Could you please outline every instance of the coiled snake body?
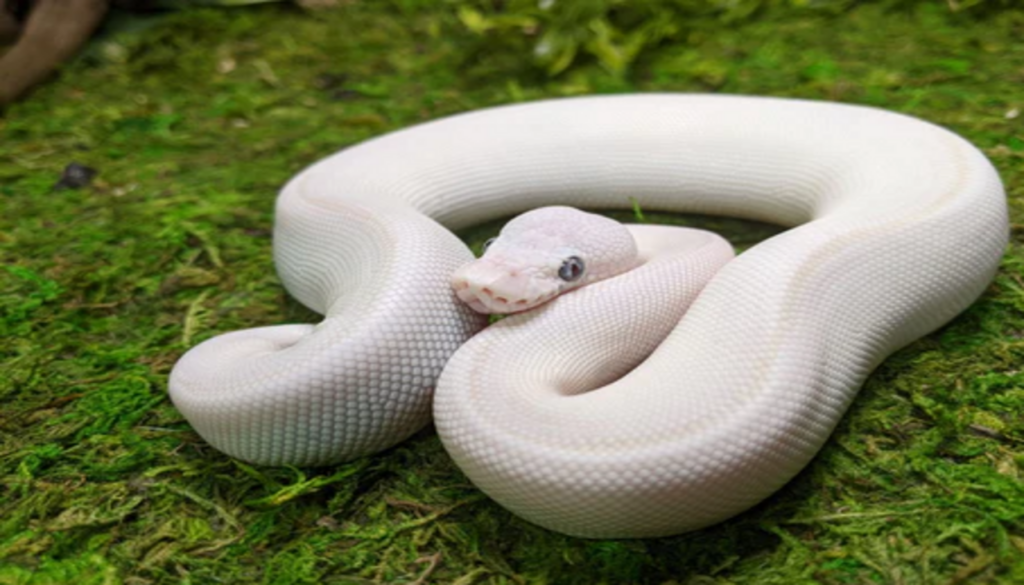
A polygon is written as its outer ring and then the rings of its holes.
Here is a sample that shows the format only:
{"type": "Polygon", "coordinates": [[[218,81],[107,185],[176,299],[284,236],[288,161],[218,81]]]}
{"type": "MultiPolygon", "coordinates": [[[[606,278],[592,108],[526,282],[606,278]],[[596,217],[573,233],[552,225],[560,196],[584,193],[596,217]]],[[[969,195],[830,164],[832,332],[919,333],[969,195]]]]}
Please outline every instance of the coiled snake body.
{"type": "MultiPolygon", "coordinates": [[[[483,110],[415,126],[342,151],[312,166],[289,182],[278,199],[274,246],[277,269],[291,294],[326,317],[319,325],[285,325],[229,333],[204,342],[183,356],[169,379],[172,400],[206,441],[233,456],[263,464],[319,465],[349,459],[394,445],[428,422],[432,407],[444,446],[473,482],[511,511],[550,529],[590,537],[667,535],[714,523],[750,507],[791,479],[821,447],[870,371],[893,351],[946,323],[979,296],[993,276],[1007,240],[1007,211],[1001,182],[983,154],[955,134],[913,118],[865,107],[763,98],[656,94],[555,100],[483,110]],[[473,256],[445,227],[457,228],[549,204],[602,208],[628,206],[630,197],[647,209],[739,216],[794,227],[750,249],[720,269],[680,321],[679,302],[658,300],[694,285],[649,261],[631,293],[615,278],[582,289],[531,312],[506,319],[465,343],[485,322],[454,297],[450,276],[473,256]],[[641,339],[648,329],[669,332],[661,345],[641,339]]],[[[716,269],[726,260],[694,243],[693,274],[716,269]]]]}

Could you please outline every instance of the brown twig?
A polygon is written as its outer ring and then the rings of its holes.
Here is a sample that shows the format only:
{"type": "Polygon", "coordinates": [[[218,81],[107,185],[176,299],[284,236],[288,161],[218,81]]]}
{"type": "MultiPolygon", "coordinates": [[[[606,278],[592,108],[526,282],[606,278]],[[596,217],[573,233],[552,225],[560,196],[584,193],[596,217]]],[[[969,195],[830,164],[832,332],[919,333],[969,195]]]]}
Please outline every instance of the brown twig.
{"type": "Polygon", "coordinates": [[[424,585],[429,577],[436,569],[439,565],[442,556],[442,552],[437,552],[431,555],[419,558],[415,562],[419,563],[428,562],[429,564],[423,572],[409,585],[424,585]]]}

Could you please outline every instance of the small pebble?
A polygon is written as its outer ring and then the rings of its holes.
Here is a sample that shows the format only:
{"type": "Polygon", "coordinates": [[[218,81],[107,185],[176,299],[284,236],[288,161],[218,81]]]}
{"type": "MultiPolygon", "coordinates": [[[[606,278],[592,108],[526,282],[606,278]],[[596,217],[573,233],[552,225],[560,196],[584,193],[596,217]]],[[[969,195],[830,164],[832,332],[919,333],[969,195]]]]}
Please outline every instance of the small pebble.
{"type": "Polygon", "coordinates": [[[72,162],[65,167],[58,182],[54,185],[54,189],[76,189],[88,186],[97,174],[97,170],[87,166],[72,162]]]}

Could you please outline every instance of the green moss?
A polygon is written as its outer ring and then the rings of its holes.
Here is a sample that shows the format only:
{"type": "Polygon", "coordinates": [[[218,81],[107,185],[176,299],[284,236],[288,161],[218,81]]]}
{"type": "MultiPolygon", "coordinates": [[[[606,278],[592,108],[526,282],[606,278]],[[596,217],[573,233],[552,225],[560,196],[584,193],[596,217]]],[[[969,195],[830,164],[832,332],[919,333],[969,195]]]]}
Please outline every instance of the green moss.
{"type": "MultiPolygon", "coordinates": [[[[513,50],[484,51],[449,4],[348,2],[313,15],[282,5],[225,11],[198,9],[164,18],[137,36],[105,37],[85,57],[1,120],[0,310],[0,583],[302,582],[581,583],[1024,583],[1024,273],[1024,134],[1020,85],[1024,80],[1024,13],[951,13],[939,3],[894,11],[868,5],[844,14],[768,10],[739,25],[710,20],[639,54],[627,72],[610,73],[586,60],[550,79],[513,50]],[[785,488],[748,513],[698,533],[646,541],[584,541],[553,534],[515,518],[468,485],[429,429],[384,454],[326,469],[262,469],[230,460],[203,443],[165,398],[171,364],[186,348],[218,332],[265,324],[316,319],[284,294],[271,269],[270,232],[274,193],[295,171],[330,152],[392,129],[457,111],[540,97],[634,90],[707,91],[794,96],[872,104],[930,119],[962,133],[986,151],[1006,181],[1014,229],[1002,270],[983,298],[953,323],[893,356],[875,372],[819,457],[785,488]],[[91,188],[53,190],[63,167],[74,160],[100,170],[91,188]]],[[[719,230],[743,248],[773,234],[776,228],[729,220],[687,217],[678,221],[719,230]]],[[[496,226],[464,234],[477,246],[496,226]]],[[[644,209],[647,220],[669,219],[644,209]]]]}

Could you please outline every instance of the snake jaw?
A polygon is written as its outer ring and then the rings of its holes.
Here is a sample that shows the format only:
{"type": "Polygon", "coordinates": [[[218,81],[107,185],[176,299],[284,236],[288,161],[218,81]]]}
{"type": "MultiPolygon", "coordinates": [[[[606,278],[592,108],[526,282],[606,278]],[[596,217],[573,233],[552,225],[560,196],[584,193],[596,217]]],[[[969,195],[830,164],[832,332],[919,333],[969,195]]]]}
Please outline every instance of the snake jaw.
{"type": "Polygon", "coordinates": [[[558,295],[563,290],[554,279],[533,268],[527,268],[488,258],[482,258],[461,267],[452,277],[452,286],[457,296],[475,311],[487,314],[505,314],[519,312],[531,309],[558,295]]]}

